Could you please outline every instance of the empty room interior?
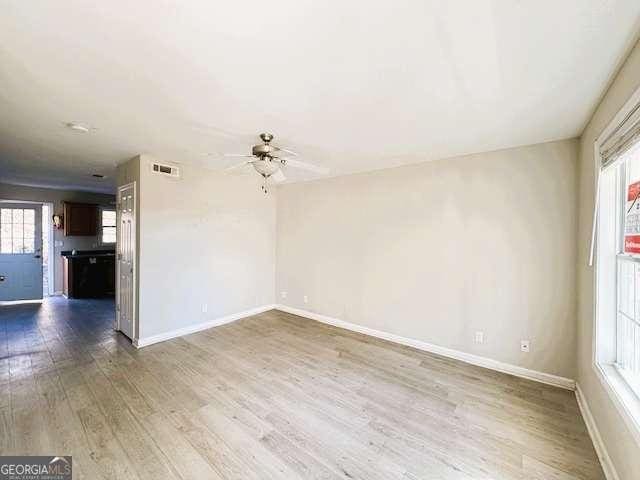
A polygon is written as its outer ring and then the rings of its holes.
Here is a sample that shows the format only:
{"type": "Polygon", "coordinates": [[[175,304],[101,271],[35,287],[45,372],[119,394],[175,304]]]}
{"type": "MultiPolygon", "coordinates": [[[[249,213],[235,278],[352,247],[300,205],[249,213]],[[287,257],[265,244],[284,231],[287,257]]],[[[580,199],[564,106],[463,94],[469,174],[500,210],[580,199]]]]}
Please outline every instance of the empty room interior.
{"type": "Polygon", "coordinates": [[[0,1],[0,479],[35,480],[103,479],[640,480],[640,3],[636,0],[466,0],[214,2],[210,1],[0,1]]]}

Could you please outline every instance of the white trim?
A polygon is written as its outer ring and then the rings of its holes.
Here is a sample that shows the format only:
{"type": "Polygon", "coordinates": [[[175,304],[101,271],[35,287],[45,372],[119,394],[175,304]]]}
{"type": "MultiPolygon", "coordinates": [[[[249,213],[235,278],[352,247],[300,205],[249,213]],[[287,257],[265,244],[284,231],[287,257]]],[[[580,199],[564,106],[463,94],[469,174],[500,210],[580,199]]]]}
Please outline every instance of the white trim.
{"type": "Polygon", "coordinates": [[[43,303],[43,299],[31,299],[27,300],[18,300],[4,301],[0,301],[0,306],[18,305],[23,304],[39,304],[43,303]]]}
{"type": "Polygon", "coordinates": [[[619,477],[612,461],[607,451],[606,446],[602,439],[593,416],[588,405],[586,398],[581,389],[579,384],[576,384],[576,388],[575,392],[578,405],[594,447],[607,480],[619,480],[619,477]]]}
{"type": "Polygon", "coordinates": [[[304,317],[341,328],[361,333],[436,354],[455,359],[474,365],[505,373],[569,390],[575,390],[575,380],[547,373],[532,370],[484,357],[397,335],[373,329],[341,320],[316,313],[280,304],[274,307],[281,311],[304,317]]]}
{"type": "Polygon", "coordinates": [[[274,304],[269,304],[233,314],[221,317],[201,323],[166,332],[148,337],[137,339],[132,342],[136,348],[140,348],[175,338],[194,333],[214,327],[222,325],[244,318],[259,314],[276,308],[274,304]]]}
{"type": "Polygon", "coordinates": [[[100,214],[98,219],[99,223],[98,244],[105,247],[116,247],[117,241],[118,214],[118,205],[116,199],[116,205],[100,205],[99,210],[100,214]],[[102,215],[105,210],[112,211],[116,212],[116,224],[115,226],[116,230],[116,241],[112,242],[103,242],[103,228],[102,215]]]}
{"type": "Polygon", "coordinates": [[[602,385],[621,417],[638,446],[640,449],[640,400],[631,389],[631,388],[618,372],[614,366],[598,365],[592,365],[602,385]]]}
{"type": "Polygon", "coordinates": [[[55,253],[55,242],[54,229],[52,221],[52,217],[55,207],[54,202],[49,202],[43,202],[43,208],[46,204],[49,208],[49,220],[48,218],[49,231],[47,232],[49,249],[48,254],[48,276],[47,281],[49,290],[47,293],[48,297],[55,294],[55,261],[56,258],[55,253]]]}

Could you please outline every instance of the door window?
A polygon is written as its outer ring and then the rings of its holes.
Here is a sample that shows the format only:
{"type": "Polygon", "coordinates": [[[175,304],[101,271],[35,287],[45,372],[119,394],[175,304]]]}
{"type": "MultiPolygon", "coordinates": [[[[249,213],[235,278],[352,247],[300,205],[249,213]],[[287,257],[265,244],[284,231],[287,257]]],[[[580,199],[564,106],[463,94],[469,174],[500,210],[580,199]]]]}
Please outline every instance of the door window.
{"type": "Polygon", "coordinates": [[[0,208],[0,254],[26,254],[35,252],[35,209],[11,208],[0,208]]]}

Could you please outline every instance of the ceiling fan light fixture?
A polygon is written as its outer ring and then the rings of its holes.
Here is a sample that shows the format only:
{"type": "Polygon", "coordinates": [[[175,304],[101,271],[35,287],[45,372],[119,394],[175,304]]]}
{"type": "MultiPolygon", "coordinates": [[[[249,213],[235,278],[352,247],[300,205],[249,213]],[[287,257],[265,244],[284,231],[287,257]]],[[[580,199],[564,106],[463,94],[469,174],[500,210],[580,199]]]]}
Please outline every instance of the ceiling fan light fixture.
{"type": "Polygon", "coordinates": [[[260,159],[252,162],[254,169],[260,174],[265,177],[269,177],[278,171],[279,167],[278,163],[268,159],[260,159]]]}

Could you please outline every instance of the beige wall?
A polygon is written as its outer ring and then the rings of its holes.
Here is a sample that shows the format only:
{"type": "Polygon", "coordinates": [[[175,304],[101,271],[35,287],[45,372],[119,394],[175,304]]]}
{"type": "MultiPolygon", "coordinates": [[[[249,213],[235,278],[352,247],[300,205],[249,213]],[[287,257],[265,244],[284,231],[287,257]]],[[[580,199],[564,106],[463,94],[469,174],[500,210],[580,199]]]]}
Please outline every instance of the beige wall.
{"type": "MultiPolygon", "coordinates": [[[[115,197],[114,195],[92,193],[88,192],[40,188],[4,184],[0,184],[0,199],[45,202],[52,202],[54,206],[54,213],[63,214],[63,201],[71,202],[90,203],[114,207],[115,197]]],[[[61,292],[63,279],[61,250],[89,250],[115,247],[104,247],[100,245],[98,237],[65,237],[63,230],[54,230],[54,241],[63,241],[63,246],[54,247],[54,286],[56,292],[61,292]]]]}
{"type": "Polygon", "coordinates": [[[153,159],[143,155],[140,160],[139,205],[139,234],[139,302],[140,337],[144,338],[201,323],[257,307],[274,303],[275,253],[275,195],[266,196],[261,192],[259,177],[255,175],[238,177],[193,166],[181,165],[182,178],[178,180],[152,174],[149,164],[153,159]],[[206,303],[209,310],[204,314],[201,306],[206,303]]]}
{"type": "Polygon", "coordinates": [[[573,378],[575,374],[575,266],[576,258],[577,140],[569,140],[443,160],[374,172],[283,186],[278,191],[277,236],[277,295],[280,302],[372,328],[552,374],[573,378]],[[520,339],[531,339],[531,354],[520,353],[520,339]],[[474,344],[475,331],[485,331],[485,344],[474,344]],[[281,291],[287,291],[287,299],[281,299],[281,291]]]}
{"type": "Polygon", "coordinates": [[[595,193],[594,182],[595,174],[594,144],[597,137],[604,129],[640,85],[640,45],[636,45],[590,121],[581,138],[579,169],[579,223],[578,246],[578,319],[577,380],[586,397],[593,414],[599,430],[621,480],[640,478],[640,446],[633,439],[592,367],[593,349],[592,351],[594,310],[594,270],[587,265],[588,261],[595,193]]]}

